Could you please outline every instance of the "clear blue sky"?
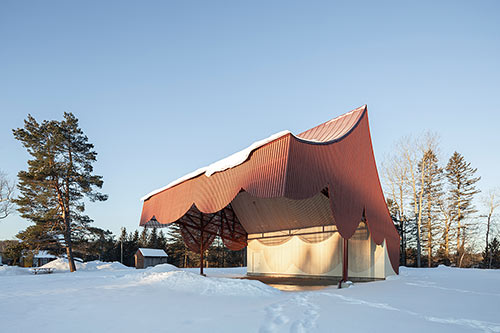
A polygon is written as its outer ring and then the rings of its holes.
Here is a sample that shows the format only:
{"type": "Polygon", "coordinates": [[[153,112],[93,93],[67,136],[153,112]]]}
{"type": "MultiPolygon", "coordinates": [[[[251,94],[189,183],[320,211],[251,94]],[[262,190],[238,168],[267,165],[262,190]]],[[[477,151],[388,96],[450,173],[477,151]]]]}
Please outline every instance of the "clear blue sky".
{"type": "MultiPolygon", "coordinates": [[[[481,189],[499,186],[500,104],[500,1],[401,1],[385,2],[283,1],[6,1],[0,2],[0,168],[12,177],[26,167],[27,154],[12,135],[11,129],[21,127],[28,112],[38,119],[61,119],[64,111],[72,111],[80,120],[80,124],[99,154],[95,171],[104,177],[104,192],[110,195],[108,202],[89,204],[87,211],[97,226],[117,233],[122,225],[130,229],[138,228],[141,206],[140,197],[182,175],[248,146],[252,142],[284,129],[297,133],[361,105],[368,104],[374,148],[379,166],[395,141],[404,135],[431,130],[441,134],[444,159],[457,149],[479,170],[481,189]]],[[[0,239],[11,238],[29,223],[14,215],[0,222],[0,239]]]]}

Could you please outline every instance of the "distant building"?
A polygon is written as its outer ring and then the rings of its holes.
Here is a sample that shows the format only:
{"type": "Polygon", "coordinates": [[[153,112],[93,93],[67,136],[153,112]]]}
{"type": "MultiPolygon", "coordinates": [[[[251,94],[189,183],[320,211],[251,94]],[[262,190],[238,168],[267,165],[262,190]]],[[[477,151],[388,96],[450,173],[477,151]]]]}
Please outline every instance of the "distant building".
{"type": "Polygon", "coordinates": [[[157,265],[167,263],[168,256],[164,250],[160,249],[143,248],[139,248],[135,255],[135,268],[140,269],[157,265]]]}
{"type": "Polygon", "coordinates": [[[33,262],[32,267],[40,267],[58,258],[54,255],[50,254],[46,251],[45,250],[41,250],[33,256],[33,262]]]}

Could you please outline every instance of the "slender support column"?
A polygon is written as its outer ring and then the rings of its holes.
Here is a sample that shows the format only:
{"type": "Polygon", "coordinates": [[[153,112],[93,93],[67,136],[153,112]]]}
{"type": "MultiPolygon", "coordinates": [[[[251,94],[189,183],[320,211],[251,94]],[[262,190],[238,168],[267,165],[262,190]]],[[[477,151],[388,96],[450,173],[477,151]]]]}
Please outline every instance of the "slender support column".
{"type": "MultiPolygon", "coordinates": [[[[200,249],[200,275],[204,275],[203,271],[204,261],[204,255],[203,246],[201,246],[200,249]]],[[[202,233],[203,235],[203,232],[202,233]]]]}
{"type": "Polygon", "coordinates": [[[344,238],[343,239],[343,266],[342,279],[341,283],[343,282],[347,282],[348,280],[348,239],[344,238]]]}
{"type": "Polygon", "coordinates": [[[200,232],[201,235],[200,240],[200,275],[204,275],[203,271],[204,261],[204,229],[203,214],[204,213],[200,212],[200,227],[201,225],[200,232]]]}

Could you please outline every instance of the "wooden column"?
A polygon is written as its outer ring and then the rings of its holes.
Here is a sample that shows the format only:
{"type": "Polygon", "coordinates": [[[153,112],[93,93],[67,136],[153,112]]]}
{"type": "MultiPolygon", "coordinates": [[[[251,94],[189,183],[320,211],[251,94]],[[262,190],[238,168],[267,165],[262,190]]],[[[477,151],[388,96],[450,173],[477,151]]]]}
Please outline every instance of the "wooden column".
{"type": "Polygon", "coordinates": [[[200,227],[201,225],[200,232],[200,236],[201,234],[200,241],[200,275],[204,275],[203,271],[204,261],[204,229],[203,214],[204,213],[200,212],[200,227]]]}
{"type": "Polygon", "coordinates": [[[343,239],[343,267],[342,278],[342,282],[347,282],[348,280],[348,239],[344,238],[343,239]]]}

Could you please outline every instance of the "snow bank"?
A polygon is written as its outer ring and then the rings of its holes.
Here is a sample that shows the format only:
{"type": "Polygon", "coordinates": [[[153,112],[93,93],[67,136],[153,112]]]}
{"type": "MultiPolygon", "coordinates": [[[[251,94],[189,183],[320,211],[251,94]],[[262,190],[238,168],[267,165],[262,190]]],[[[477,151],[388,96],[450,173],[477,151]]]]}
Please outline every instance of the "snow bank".
{"type": "Polygon", "coordinates": [[[30,274],[29,268],[25,268],[16,266],[0,266],[0,276],[4,276],[23,275],[30,274]]]}
{"type": "MultiPolygon", "coordinates": [[[[61,258],[54,260],[40,267],[45,268],[51,268],[55,270],[53,271],[65,271],[69,270],[68,260],[66,259],[61,258]]],[[[81,263],[77,261],[75,261],[75,265],[77,270],[84,268],[83,263],[81,263]]]]}
{"type": "Polygon", "coordinates": [[[173,181],[167,185],[151,192],[141,198],[141,201],[147,200],[152,196],[156,194],[190,179],[200,175],[204,174],[208,177],[217,172],[232,168],[241,164],[247,160],[252,151],[287,134],[292,132],[285,130],[272,135],[262,140],[255,142],[245,149],[213,163],[208,166],[200,168],[184,176],[173,181]]]}
{"type": "Polygon", "coordinates": [[[146,269],[141,275],[133,274],[125,276],[124,279],[130,279],[131,283],[138,286],[149,285],[168,289],[178,292],[205,295],[243,296],[250,297],[258,297],[275,295],[281,292],[280,291],[264,284],[259,281],[238,279],[205,277],[198,274],[185,271],[178,268],[172,265],[165,264],[146,269]]]}
{"type": "Polygon", "coordinates": [[[168,272],[180,270],[179,268],[173,265],[169,264],[160,264],[153,267],[148,267],[147,270],[151,272],[159,273],[163,273],[168,272]]]}
{"type": "MultiPolygon", "coordinates": [[[[103,262],[96,260],[98,261],[93,261],[82,263],[75,260],[75,264],[77,271],[107,270],[115,270],[130,269],[130,268],[118,262],[103,262]]],[[[46,264],[41,267],[44,268],[52,268],[56,271],[69,271],[69,267],[68,260],[63,258],[59,258],[46,264]]]]}
{"type": "Polygon", "coordinates": [[[122,264],[119,262],[108,262],[94,261],[90,261],[92,262],[83,263],[85,266],[84,270],[116,270],[131,269],[131,267],[126,266],[122,264]]]}

